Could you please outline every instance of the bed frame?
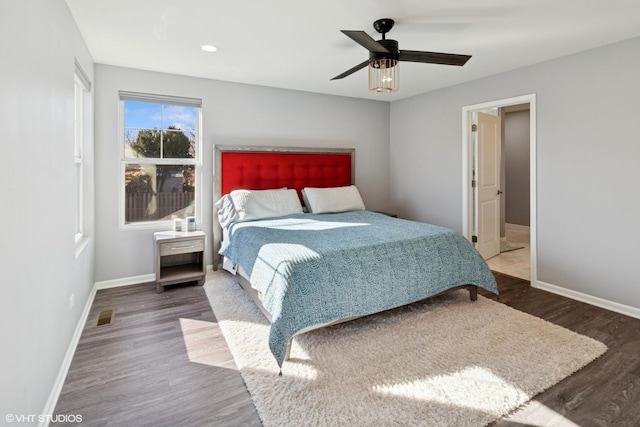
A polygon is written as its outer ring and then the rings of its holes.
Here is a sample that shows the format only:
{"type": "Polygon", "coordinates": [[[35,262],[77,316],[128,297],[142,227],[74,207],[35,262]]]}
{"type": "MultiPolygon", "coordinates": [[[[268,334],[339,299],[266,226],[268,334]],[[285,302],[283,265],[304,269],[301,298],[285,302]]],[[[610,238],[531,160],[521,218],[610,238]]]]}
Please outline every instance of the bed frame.
{"type": "MultiPolygon", "coordinates": [[[[302,201],[300,191],[305,187],[334,187],[355,184],[355,148],[324,148],[233,146],[214,146],[214,202],[232,190],[241,188],[258,190],[286,187],[296,189],[302,201]]],[[[262,303],[262,296],[251,284],[245,273],[237,271],[236,279],[258,306],[270,323],[272,316],[262,303]]],[[[217,218],[217,212],[214,212],[214,249],[214,269],[218,268],[222,262],[218,253],[222,235],[222,230],[217,218]]],[[[477,285],[463,285],[443,292],[444,293],[456,289],[468,289],[472,301],[477,301],[477,285]]],[[[314,326],[301,331],[300,333],[352,320],[358,317],[352,317],[314,326]]],[[[290,359],[291,339],[288,344],[285,360],[290,359]]]]}

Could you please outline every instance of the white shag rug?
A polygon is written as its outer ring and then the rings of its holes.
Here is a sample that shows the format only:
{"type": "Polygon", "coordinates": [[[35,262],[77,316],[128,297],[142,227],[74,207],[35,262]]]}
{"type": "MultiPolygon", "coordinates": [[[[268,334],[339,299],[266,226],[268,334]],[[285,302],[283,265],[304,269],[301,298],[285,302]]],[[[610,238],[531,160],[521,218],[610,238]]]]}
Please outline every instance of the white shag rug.
{"type": "Polygon", "coordinates": [[[230,274],[219,270],[208,276],[205,289],[213,310],[262,421],[265,426],[369,426],[373,425],[450,426],[483,426],[511,412],[533,397],[589,363],[606,351],[605,344],[480,296],[476,302],[471,302],[467,291],[457,291],[419,303],[300,335],[295,337],[290,360],[284,362],[282,378],[278,376],[279,368],[268,348],[269,322],[230,274]]]}

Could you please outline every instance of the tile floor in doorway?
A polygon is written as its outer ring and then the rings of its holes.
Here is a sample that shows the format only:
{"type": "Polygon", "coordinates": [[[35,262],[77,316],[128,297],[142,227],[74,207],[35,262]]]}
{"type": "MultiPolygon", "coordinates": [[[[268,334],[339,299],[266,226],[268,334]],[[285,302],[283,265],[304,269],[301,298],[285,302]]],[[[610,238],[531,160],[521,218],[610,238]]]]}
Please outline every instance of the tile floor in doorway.
{"type": "Polygon", "coordinates": [[[528,280],[531,280],[530,261],[530,227],[506,223],[505,228],[507,241],[514,244],[524,245],[524,248],[508,252],[502,253],[488,260],[487,263],[491,270],[512,276],[528,280]]]}

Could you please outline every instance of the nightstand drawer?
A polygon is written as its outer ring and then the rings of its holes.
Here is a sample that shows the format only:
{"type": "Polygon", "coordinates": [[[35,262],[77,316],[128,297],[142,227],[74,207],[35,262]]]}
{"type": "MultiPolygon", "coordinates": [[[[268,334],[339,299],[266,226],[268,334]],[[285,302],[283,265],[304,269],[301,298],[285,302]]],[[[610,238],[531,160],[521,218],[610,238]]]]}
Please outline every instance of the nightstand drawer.
{"type": "Polygon", "coordinates": [[[193,239],[191,240],[179,241],[160,243],[159,247],[160,256],[173,255],[197,252],[204,251],[204,239],[193,239]]]}

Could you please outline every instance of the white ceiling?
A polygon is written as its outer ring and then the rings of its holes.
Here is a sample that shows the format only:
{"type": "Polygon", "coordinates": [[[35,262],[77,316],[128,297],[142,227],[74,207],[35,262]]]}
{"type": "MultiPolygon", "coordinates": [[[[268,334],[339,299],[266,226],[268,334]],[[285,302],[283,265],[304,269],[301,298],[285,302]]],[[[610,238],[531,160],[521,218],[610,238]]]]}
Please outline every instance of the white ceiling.
{"type": "Polygon", "coordinates": [[[634,37],[640,36],[640,0],[325,0],[319,1],[281,0],[66,0],[95,62],[99,63],[251,84],[370,99],[391,101],[634,37]],[[342,34],[340,30],[364,30],[376,40],[380,38],[371,25],[378,18],[393,18],[397,23],[387,38],[398,40],[400,49],[420,50],[473,55],[464,67],[402,62],[400,66],[400,91],[390,94],[372,94],[367,91],[367,73],[365,68],[341,80],[329,81],[335,76],[368,58],[368,51],[342,34]],[[199,46],[204,44],[214,44],[219,50],[214,53],[204,53],[199,46]]]}

